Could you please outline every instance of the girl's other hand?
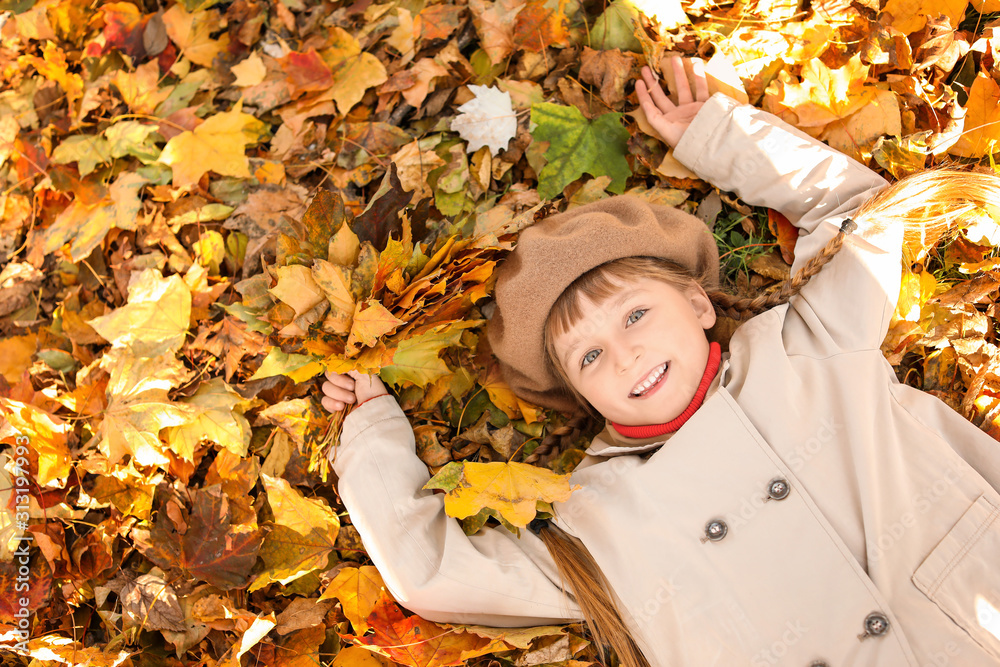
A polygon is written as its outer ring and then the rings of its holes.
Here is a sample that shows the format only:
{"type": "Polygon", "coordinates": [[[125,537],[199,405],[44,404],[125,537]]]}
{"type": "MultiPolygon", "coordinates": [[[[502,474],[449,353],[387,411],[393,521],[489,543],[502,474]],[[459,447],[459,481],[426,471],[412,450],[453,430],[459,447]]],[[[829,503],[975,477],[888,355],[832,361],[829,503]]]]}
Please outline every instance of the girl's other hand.
{"type": "Polygon", "coordinates": [[[346,374],[340,374],[332,372],[326,372],[327,381],[323,383],[321,388],[324,395],[321,401],[324,408],[330,412],[342,411],[349,404],[362,403],[371,398],[387,394],[385,386],[377,376],[363,374],[357,371],[350,371],[346,374]]]}
{"type": "Polygon", "coordinates": [[[676,146],[697,113],[709,97],[707,79],[705,75],[704,62],[699,59],[692,59],[692,80],[695,90],[693,98],[682,58],[674,57],[670,62],[676,83],[678,104],[674,104],[668,97],[648,66],[642,67],[642,79],[636,82],[636,90],[642,110],[650,124],[669,146],[676,146]]]}

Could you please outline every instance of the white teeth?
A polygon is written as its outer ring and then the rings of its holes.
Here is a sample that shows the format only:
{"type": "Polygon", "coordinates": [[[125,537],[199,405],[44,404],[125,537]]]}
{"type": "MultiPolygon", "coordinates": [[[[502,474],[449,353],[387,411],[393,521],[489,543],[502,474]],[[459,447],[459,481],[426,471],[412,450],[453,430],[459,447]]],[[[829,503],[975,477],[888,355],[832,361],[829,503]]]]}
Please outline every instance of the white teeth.
{"type": "Polygon", "coordinates": [[[635,389],[631,393],[632,396],[639,396],[645,393],[650,388],[658,382],[665,372],[667,365],[666,363],[661,366],[653,370],[641,384],[635,389]]]}

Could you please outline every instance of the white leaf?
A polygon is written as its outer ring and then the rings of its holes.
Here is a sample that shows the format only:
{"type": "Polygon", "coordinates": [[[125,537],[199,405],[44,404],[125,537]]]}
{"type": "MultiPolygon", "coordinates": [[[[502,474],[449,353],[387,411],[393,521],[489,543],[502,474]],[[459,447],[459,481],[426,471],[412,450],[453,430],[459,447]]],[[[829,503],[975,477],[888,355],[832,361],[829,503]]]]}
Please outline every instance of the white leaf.
{"type": "Polygon", "coordinates": [[[476,97],[459,107],[460,114],[451,123],[451,130],[457,132],[468,143],[467,152],[474,152],[483,146],[489,146],[492,155],[496,156],[501,149],[506,149],[509,142],[517,134],[517,121],[510,95],[495,88],[484,86],[470,85],[469,88],[476,97]]]}

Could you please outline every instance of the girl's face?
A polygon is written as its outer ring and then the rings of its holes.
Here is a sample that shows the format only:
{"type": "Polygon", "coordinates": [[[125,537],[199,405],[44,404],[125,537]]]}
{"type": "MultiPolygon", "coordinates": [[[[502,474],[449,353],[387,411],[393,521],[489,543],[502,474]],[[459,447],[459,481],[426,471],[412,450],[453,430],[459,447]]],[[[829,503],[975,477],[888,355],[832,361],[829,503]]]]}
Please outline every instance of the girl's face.
{"type": "Polygon", "coordinates": [[[679,415],[690,403],[704,374],[709,354],[709,344],[704,331],[715,324],[715,311],[703,289],[695,283],[683,291],[659,280],[641,279],[622,286],[621,293],[598,304],[581,297],[583,316],[569,330],[553,339],[554,350],[571,384],[606,419],[619,424],[631,426],[663,423],[679,415]]]}

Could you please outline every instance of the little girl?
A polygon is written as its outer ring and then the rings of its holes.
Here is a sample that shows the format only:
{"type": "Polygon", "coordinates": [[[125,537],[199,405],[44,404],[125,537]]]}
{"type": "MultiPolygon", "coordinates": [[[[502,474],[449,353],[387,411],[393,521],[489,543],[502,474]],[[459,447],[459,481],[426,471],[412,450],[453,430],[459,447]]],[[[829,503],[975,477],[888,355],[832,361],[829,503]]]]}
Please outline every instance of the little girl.
{"type": "MultiPolygon", "coordinates": [[[[1000,662],[1000,450],[998,444],[936,398],[898,382],[880,350],[899,290],[904,229],[948,224],[983,203],[1000,201],[1000,185],[992,175],[934,171],[888,188],[878,175],[764,112],[719,95],[708,98],[704,75],[695,64],[695,94],[682,84],[675,107],[646,69],[636,87],[645,114],[679,159],[702,178],[752,204],[775,208],[800,229],[792,282],[784,293],[748,302],[718,292],[718,250],[704,224],[685,213],[625,196],[611,198],[553,216],[523,231],[517,247],[499,270],[489,337],[509,384],[521,397],[565,410],[576,403],[600,412],[608,423],[570,479],[583,488],[555,507],[555,518],[516,535],[487,527],[469,538],[444,511],[442,497],[421,489],[429,474],[415,454],[412,427],[376,377],[328,375],[323,403],[331,411],[358,404],[346,419],[334,464],[342,500],[391,593],[407,608],[434,621],[513,627],[587,620],[599,641],[612,645],[623,665],[688,666],[997,666],[1000,662]],[[756,311],[786,300],[742,324],[725,354],[705,337],[719,310],[756,311]]],[[[682,83],[683,65],[673,62],[682,83]]]]}

